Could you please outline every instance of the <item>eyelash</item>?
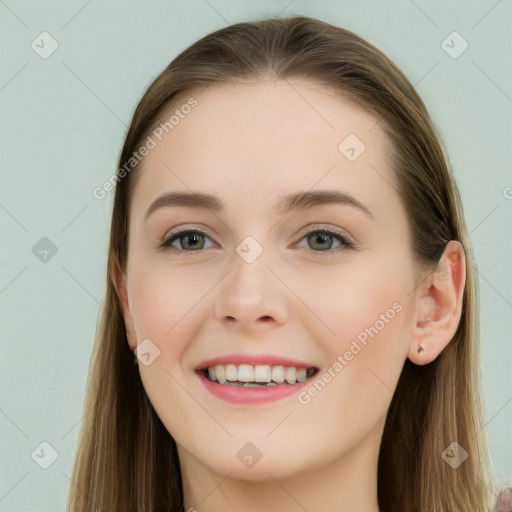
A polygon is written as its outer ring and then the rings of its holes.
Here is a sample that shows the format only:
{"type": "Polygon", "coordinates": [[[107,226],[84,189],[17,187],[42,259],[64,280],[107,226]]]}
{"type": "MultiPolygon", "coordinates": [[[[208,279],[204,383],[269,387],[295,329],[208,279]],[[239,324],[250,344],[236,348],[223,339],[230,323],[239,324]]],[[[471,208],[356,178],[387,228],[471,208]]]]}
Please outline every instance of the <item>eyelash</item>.
{"type": "MultiPolygon", "coordinates": [[[[315,229],[305,234],[299,241],[299,242],[312,235],[319,234],[327,234],[338,240],[341,243],[340,247],[334,249],[318,250],[310,249],[316,253],[336,253],[348,249],[355,249],[355,244],[350,241],[344,236],[335,230],[328,228],[318,228],[320,229],[315,229]]],[[[197,250],[177,249],[171,246],[171,244],[185,234],[198,234],[210,238],[204,231],[198,230],[185,229],[169,233],[169,235],[160,246],[161,249],[169,250],[173,250],[186,253],[190,253],[201,252],[201,249],[197,250]]]]}

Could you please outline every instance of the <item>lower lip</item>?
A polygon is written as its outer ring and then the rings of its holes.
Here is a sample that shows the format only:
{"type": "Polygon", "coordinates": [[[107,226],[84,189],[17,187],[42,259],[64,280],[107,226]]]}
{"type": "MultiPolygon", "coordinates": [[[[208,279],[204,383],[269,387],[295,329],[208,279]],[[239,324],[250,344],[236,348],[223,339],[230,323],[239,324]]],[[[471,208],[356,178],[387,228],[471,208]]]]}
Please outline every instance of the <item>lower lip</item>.
{"type": "Polygon", "coordinates": [[[211,381],[204,375],[202,371],[195,371],[208,391],[217,397],[232,403],[260,403],[274,401],[282,399],[296,393],[309,384],[309,378],[302,382],[294,384],[279,384],[275,386],[265,387],[255,387],[245,388],[240,386],[224,385],[211,381]]]}

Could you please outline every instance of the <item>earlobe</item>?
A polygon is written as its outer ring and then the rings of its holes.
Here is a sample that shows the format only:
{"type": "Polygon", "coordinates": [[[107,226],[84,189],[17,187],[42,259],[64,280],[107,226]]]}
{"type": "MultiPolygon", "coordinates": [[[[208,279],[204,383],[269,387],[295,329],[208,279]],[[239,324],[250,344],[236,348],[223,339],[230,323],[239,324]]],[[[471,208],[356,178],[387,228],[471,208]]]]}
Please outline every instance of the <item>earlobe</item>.
{"type": "Polygon", "coordinates": [[[408,353],[408,358],[415,364],[424,365],[433,361],[449,343],[457,330],[461,316],[466,277],[466,264],[464,248],[460,242],[452,240],[447,244],[436,269],[427,276],[417,290],[417,309],[416,320],[408,353]]]}
{"type": "Polygon", "coordinates": [[[129,305],[126,279],[126,275],[122,270],[118,261],[114,260],[112,271],[112,281],[118,297],[123,314],[127,338],[130,349],[134,351],[137,345],[135,331],[132,316],[129,305]]]}

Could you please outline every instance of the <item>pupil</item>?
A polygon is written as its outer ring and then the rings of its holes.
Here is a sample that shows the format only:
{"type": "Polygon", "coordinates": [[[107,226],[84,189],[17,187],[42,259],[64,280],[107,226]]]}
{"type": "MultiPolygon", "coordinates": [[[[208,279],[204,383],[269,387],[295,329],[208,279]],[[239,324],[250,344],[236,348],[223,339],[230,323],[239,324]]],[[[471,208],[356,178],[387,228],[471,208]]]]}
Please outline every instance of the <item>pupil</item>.
{"type": "Polygon", "coordinates": [[[324,247],[320,247],[323,248],[325,248],[325,242],[326,242],[329,237],[330,239],[330,235],[322,234],[317,234],[319,235],[314,235],[314,237],[315,243],[320,240],[320,242],[321,246],[323,241],[324,243],[324,247]]]}
{"type": "Polygon", "coordinates": [[[202,235],[195,234],[191,234],[186,236],[187,242],[187,244],[192,245],[193,247],[197,245],[199,242],[199,237],[202,235]],[[190,244],[190,240],[193,239],[193,240],[190,244]]]}

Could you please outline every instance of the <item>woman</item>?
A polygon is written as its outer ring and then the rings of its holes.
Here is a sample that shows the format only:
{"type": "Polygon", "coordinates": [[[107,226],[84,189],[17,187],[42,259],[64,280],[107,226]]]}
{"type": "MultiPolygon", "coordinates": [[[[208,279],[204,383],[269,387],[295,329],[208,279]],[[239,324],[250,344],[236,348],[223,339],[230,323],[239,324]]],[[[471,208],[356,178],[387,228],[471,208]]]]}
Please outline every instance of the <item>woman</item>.
{"type": "Polygon", "coordinates": [[[305,16],[235,24],[206,36],[176,57],[147,90],[136,109],[119,159],[111,229],[105,304],[88,383],[84,418],[67,510],[328,511],[490,511],[492,498],[487,473],[487,451],[479,376],[478,303],[474,262],[459,195],[442,144],[423,103],[406,77],[382,52],[354,33],[305,16]]]}

